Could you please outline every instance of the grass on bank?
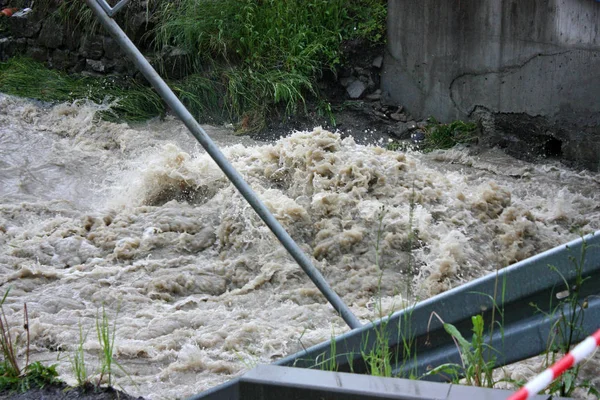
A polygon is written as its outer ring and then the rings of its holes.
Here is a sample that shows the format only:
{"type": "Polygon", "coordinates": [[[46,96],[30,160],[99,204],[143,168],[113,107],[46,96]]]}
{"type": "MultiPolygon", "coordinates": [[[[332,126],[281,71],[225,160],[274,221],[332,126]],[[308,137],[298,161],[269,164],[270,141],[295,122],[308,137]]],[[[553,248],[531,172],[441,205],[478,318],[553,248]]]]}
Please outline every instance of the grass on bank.
{"type": "MultiPolygon", "coordinates": [[[[327,115],[331,113],[327,102],[322,100],[317,82],[326,73],[336,74],[343,61],[342,43],[356,40],[381,46],[385,41],[387,2],[383,0],[200,0],[145,1],[134,0],[118,18],[126,31],[137,28],[128,26],[128,14],[145,9],[146,25],[150,30],[142,42],[154,42],[157,55],[165,55],[175,48],[182,56],[186,79],[171,83],[193,115],[203,121],[235,121],[238,133],[256,132],[265,127],[269,118],[282,118],[307,112],[306,100],[315,98],[319,113],[327,115]]],[[[110,79],[75,78],[50,74],[45,76],[29,64],[19,68],[15,65],[5,66],[0,91],[16,95],[48,101],[69,101],[79,97],[102,103],[107,97],[120,99],[113,118],[137,120],[161,114],[164,108],[153,91],[133,81],[112,83],[110,79]]],[[[48,16],[77,31],[81,30],[81,36],[97,33],[98,26],[89,9],[76,0],[65,0],[48,16]]],[[[169,73],[168,60],[163,60],[163,72],[169,73]]]]}
{"type": "Polygon", "coordinates": [[[68,102],[80,99],[88,99],[99,104],[111,104],[110,109],[102,112],[101,117],[108,120],[142,121],[164,113],[165,109],[160,97],[151,88],[147,87],[132,79],[108,77],[99,78],[69,75],[63,72],[48,69],[42,64],[26,58],[12,58],[4,63],[0,63],[0,91],[7,94],[30,98],[48,102],[68,102]]]}
{"type": "Polygon", "coordinates": [[[231,119],[237,121],[240,133],[261,130],[265,125],[267,117],[278,112],[284,116],[305,112],[306,97],[318,98],[319,94],[317,81],[327,71],[335,73],[343,61],[341,48],[342,41],[358,38],[382,44],[385,34],[386,1],[380,0],[262,0],[176,0],[164,3],[155,15],[156,25],[154,31],[156,47],[159,51],[172,47],[180,49],[185,55],[185,62],[187,73],[214,76],[213,80],[223,91],[224,105],[231,119]]]}

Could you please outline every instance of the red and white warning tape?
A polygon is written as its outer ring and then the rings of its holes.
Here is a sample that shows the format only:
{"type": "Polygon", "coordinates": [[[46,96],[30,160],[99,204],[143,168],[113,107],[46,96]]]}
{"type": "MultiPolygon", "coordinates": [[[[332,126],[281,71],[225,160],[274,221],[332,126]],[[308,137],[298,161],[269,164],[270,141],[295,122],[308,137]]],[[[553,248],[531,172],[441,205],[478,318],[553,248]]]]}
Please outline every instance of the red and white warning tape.
{"type": "Polygon", "coordinates": [[[596,347],[600,346],[600,329],[580,343],[561,359],[537,376],[518,391],[506,399],[509,400],[526,400],[532,395],[536,394],[548,386],[554,380],[562,374],[568,369],[575,365],[593,353],[596,347]]]}

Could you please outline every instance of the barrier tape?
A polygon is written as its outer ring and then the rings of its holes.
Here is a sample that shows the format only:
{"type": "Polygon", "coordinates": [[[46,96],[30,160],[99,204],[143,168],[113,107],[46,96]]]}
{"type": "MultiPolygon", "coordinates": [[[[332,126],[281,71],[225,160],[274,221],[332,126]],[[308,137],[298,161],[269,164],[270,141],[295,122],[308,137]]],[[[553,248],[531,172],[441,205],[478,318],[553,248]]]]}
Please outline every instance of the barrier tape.
{"type": "Polygon", "coordinates": [[[574,366],[587,357],[591,355],[600,344],[600,328],[594,334],[588,337],[562,358],[554,364],[525,385],[518,391],[507,398],[507,400],[525,400],[541,391],[549,385],[554,380],[564,373],[568,369],[574,366]]]}

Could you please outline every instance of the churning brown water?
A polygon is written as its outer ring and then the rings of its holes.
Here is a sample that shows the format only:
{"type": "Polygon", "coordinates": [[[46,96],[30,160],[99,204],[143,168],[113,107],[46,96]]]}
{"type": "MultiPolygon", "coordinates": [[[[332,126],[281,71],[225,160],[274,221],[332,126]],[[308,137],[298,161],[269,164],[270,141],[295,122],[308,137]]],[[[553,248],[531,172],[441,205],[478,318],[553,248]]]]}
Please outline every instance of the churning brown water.
{"type": "MultiPolygon", "coordinates": [[[[22,335],[22,303],[28,305],[32,358],[59,364],[60,373],[74,384],[70,362],[83,329],[87,364],[95,370],[99,347],[94,324],[103,305],[111,321],[116,321],[116,359],[129,375],[115,369],[116,383],[131,393],[157,399],[186,397],[225,381],[257,363],[267,363],[346,331],[346,326],[206,154],[176,120],[154,121],[134,127],[93,120],[100,107],[82,102],[49,107],[0,95],[0,291],[11,289],[5,307],[15,334],[22,335]]],[[[328,131],[299,132],[269,145],[231,136],[224,128],[206,127],[228,157],[304,250],[357,316],[366,322],[378,317],[372,301],[381,292],[385,313],[402,306],[406,292],[416,299],[430,296],[592,231],[600,229],[600,175],[587,172],[578,173],[553,164],[527,164],[494,151],[472,156],[468,150],[452,150],[427,154],[391,152],[381,148],[362,146],[328,131]]]]}

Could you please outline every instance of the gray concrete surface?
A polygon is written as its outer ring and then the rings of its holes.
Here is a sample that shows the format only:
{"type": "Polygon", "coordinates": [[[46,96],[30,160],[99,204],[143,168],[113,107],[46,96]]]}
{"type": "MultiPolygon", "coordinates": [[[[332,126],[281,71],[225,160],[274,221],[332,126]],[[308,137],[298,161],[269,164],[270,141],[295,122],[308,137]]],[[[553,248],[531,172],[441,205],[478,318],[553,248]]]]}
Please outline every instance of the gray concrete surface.
{"type": "Polygon", "coordinates": [[[575,162],[592,169],[599,169],[600,157],[600,31],[600,3],[593,0],[389,0],[388,5],[388,44],[382,75],[383,98],[389,102],[404,105],[417,119],[432,116],[443,122],[486,114],[488,125],[489,143],[510,149],[558,157],[575,162]],[[532,130],[523,133],[505,125],[515,112],[539,119],[532,130]],[[498,128],[497,116],[503,121],[505,128],[498,128]],[[528,142],[536,142],[537,146],[527,146],[528,142]]]}

